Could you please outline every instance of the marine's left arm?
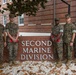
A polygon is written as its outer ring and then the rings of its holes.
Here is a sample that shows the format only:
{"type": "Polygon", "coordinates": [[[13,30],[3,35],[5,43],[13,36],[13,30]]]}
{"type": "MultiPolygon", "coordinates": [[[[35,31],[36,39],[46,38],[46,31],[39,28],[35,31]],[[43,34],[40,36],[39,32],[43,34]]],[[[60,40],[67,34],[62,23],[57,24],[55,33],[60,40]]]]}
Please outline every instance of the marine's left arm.
{"type": "Polygon", "coordinates": [[[19,29],[17,32],[16,40],[18,40],[19,34],[19,29]]]}
{"type": "Polygon", "coordinates": [[[73,46],[74,41],[76,32],[76,28],[74,24],[72,27],[72,34],[73,32],[71,41],[70,46],[73,46]]]}
{"type": "Polygon", "coordinates": [[[17,24],[17,33],[16,40],[18,40],[19,36],[19,28],[17,24]]]}

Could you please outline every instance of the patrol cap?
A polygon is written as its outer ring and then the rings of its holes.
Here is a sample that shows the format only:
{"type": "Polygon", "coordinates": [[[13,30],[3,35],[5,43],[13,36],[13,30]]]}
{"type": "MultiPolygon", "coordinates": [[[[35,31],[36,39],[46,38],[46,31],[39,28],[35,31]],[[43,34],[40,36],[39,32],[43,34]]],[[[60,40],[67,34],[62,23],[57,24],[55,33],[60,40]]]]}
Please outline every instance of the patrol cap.
{"type": "Polygon", "coordinates": [[[55,21],[59,21],[60,19],[59,18],[55,18],[55,21]]]}
{"type": "Polygon", "coordinates": [[[10,18],[14,18],[15,17],[14,14],[9,14],[9,15],[10,18]]]}
{"type": "Polygon", "coordinates": [[[67,19],[72,17],[68,14],[66,14],[65,17],[67,19]]]}

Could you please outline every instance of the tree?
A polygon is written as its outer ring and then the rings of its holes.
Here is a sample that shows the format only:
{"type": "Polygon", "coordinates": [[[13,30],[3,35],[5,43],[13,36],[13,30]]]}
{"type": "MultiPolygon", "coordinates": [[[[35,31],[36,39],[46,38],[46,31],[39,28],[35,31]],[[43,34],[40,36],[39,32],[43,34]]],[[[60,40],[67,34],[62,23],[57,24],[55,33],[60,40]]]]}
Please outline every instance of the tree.
{"type": "Polygon", "coordinates": [[[22,15],[20,14],[27,13],[25,14],[30,16],[31,15],[36,15],[36,13],[39,9],[39,7],[45,8],[45,3],[47,3],[47,0],[12,0],[12,3],[7,3],[7,7],[6,8],[2,8],[4,9],[0,11],[2,12],[3,14],[4,10],[11,11],[9,12],[15,14],[15,16],[22,15]]]}

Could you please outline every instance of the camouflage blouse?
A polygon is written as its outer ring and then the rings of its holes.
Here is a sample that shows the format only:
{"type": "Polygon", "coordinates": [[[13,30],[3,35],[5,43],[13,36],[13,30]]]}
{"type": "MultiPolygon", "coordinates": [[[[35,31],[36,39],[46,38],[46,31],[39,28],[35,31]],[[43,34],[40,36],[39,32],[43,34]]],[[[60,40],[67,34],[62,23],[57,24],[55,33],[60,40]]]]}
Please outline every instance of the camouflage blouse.
{"type": "Polygon", "coordinates": [[[6,31],[10,33],[12,37],[13,36],[16,36],[19,28],[18,29],[18,25],[14,23],[9,22],[9,23],[6,24],[6,31]]]}
{"type": "Polygon", "coordinates": [[[61,33],[59,32],[63,32],[63,30],[61,26],[59,25],[55,25],[52,29],[52,35],[57,36],[59,34],[61,33]]]}
{"type": "Polygon", "coordinates": [[[76,33],[76,28],[74,24],[67,24],[67,22],[64,26],[63,39],[63,40],[65,43],[69,43],[70,42],[72,38],[72,34],[75,33],[76,33]]]}

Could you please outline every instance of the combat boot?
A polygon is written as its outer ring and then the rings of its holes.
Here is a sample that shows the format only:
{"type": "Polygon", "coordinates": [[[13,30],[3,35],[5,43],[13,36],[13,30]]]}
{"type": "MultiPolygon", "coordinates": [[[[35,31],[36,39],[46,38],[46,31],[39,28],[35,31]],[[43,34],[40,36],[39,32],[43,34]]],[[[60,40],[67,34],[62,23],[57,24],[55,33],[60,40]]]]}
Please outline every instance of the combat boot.
{"type": "Polygon", "coordinates": [[[10,67],[13,63],[13,61],[9,61],[9,62],[10,67]]]}
{"type": "Polygon", "coordinates": [[[67,63],[68,61],[68,59],[65,59],[61,62],[63,63],[67,63]]]}
{"type": "Polygon", "coordinates": [[[15,61],[13,61],[13,66],[16,66],[20,64],[19,62],[15,61]]]}
{"type": "Polygon", "coordinates": [[[0,69],[3,69],[4,68],[2,63],[0,63],[0,69]]]}
{"type": "Polygon", "coordinates": [[[59,61],[56,66],[59,67],[63,66],[62,65],[62,61],[59,61]]]}

